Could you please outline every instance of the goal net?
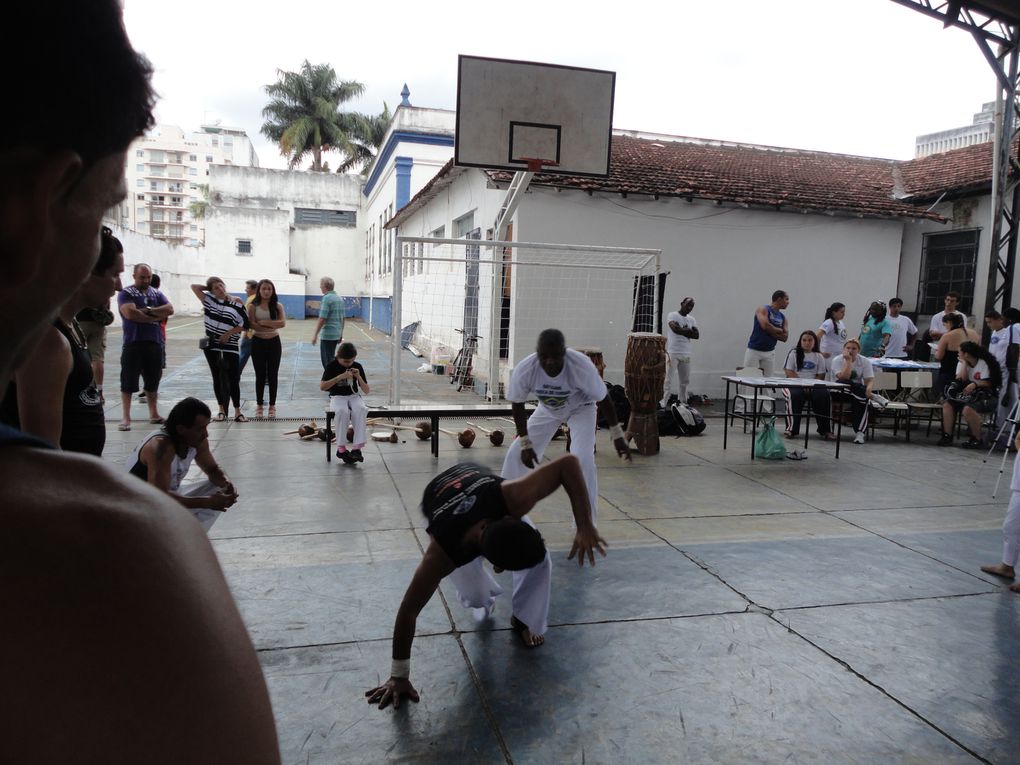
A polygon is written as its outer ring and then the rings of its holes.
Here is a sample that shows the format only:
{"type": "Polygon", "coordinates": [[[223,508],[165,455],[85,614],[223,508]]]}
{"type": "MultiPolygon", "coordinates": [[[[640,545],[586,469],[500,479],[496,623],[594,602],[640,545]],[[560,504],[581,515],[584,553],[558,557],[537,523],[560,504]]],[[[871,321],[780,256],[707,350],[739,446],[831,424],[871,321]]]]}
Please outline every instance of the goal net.
{"type": "Polygon", "coordinates": [[[395,333],[391,370],[391,390],[394,403],[400,403],[400,372],[403,347],[409,343],[436,372],[452,375],[459,350],[473,347],[469,388],[491,400],[502,400],[513,366],[534,350],[538,334],[548,327],[563,330],[569,347],[598,349],[606,366],[605,379],[622,384],[628,333],[661,331],[659,272],[660,250],[520,242],[498,242],[476,239],[442,239],[419,237],[398,237],[394,273],[394,326],[404,331],[395,333]]]}

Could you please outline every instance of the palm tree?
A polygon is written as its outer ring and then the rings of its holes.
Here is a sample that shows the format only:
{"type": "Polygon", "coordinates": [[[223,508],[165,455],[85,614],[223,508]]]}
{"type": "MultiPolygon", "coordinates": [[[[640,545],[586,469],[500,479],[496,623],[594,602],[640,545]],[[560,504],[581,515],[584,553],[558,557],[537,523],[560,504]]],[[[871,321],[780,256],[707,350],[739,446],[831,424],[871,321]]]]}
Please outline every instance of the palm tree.
{"type": "Polygon", "coordinates": [[[364,93],[364,85],[355,81],[339,81],[333,68],[327,64],[312,65],[305,59],[299,72],[278,70],[278,81],[264,87],[271,100],[263,109],[264,124],[261,129],[262,134],[279,145],[282,154],[288,157],[290,168],[297,167],[305,156],[311,152],[313,160],[311,170],[322,171],[322,151],[337,150],[352,157],[357,150],[352,140],[349,125],[351,118],[363,116],[340,111],[340,105],[364,93]]]}
{"type": "Polygon", "coordinates": [[[343,114],[343,125],[350,139],[351,146],[347,159],[337,168],[337,173],[344,173],[360,165],[365,170],[381,145],[392,117],[387,105],[384,101],[384,109],[380,114],[373,116],[351,113],[343,114]]]}

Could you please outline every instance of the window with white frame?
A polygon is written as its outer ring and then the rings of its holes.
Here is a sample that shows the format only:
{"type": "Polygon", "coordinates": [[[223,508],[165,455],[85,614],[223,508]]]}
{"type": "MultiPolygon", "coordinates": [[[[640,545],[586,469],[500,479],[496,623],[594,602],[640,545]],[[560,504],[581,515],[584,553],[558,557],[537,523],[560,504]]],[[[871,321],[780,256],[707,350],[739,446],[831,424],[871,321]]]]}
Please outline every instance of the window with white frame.
{"type": "Polygon", "coordinates": [[[249,257],[253,255],[253,244],[251,239],[236,239],[236,256],[247,256],[249,257]]]}
{"type": "Polygon", "coordinates": [[[453,221],[453,238],[460,238],[464,237],[475,228],[474,223],[474,213],[473,211],[458,218],[453,221]]]}
{"type": "Polygon", "coordinates": [[[136,150],[136,157],[144,158],[144,150],[138,149],[140,150],[136,150]]]}

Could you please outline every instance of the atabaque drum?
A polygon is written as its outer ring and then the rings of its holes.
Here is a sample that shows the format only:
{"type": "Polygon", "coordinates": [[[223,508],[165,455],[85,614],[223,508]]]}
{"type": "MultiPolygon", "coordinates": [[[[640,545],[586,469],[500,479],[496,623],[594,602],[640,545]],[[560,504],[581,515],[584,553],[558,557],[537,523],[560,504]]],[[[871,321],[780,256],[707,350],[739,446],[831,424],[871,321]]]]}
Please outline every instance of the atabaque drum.
{"type": "Polygon", "coordinates": [[[575,350],[588,356],[592,361],[601,377],[604,377],[605,364],[602,350],[600,348],[590,347],[576,347],[575,350]]]}
{"type": "Polygon", "coordinates": [[[663,393],[667,365],[666,338],[656,333],[629,333],[625,363],[625,390],[633,412],[644,414],[654,414],[663,393]]]}

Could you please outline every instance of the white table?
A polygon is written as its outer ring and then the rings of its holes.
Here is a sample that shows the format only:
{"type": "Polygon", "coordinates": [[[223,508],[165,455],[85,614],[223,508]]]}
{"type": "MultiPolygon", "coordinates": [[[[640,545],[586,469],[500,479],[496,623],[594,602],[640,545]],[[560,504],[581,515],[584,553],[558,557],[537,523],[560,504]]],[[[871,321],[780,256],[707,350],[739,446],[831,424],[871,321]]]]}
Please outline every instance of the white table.
{"type": "MultiPolygon", "coordinates": [[[[745,386],[754,390],[753,407],[750,417],[752,424],[751,453],[753,461],[758,416],[759,391],[767,389],[776,389],[811,388],[815,386],[823,386],[831,392],[850,389],[848,384],[836,381],[781,377],[740,377],[733,375],[724,375],[720,378],[726,382],[726,394],[724,424],[724,451],[727,447],[728,427],[735,416],[730,407],[731,386],[745,386]]],[[[842,416],[842,398],[837,396],[837,409],[832,418],[836,423],[836,436],[835,459],[839,457],[842,416]]],[[[807,448],[811,423],[805,422],[804,444],[807,448]]],[[[808,408],[807,419],[811,417],[811,396],[805,396],[808,408]]],[[[743,418],[748,416],[745,411],[743,418]]]]}

